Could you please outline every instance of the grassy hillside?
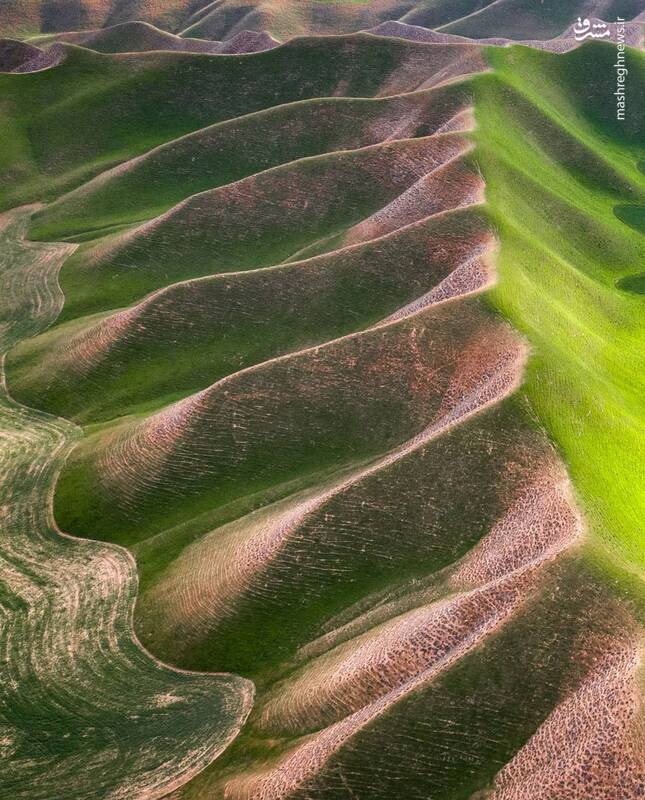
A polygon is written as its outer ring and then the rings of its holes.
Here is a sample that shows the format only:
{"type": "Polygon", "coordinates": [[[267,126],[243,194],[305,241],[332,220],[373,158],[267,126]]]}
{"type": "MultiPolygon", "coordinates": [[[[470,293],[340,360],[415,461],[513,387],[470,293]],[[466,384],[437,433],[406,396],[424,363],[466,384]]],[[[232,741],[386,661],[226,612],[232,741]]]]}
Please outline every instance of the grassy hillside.
{"type": "MultiPolygon", "coordinates": [[[[26,800],[145,796],[159,798],[206,767],[235,738],[252,705],[253,685],[233,675],[198,675],[171,669],[145,652],[132,632],[132,615],[139,582],[131,556],[121,549],[62,535],[51,518],[50,496],[61,464],[82,433],[70,422],[16,404],[4,391],[4,371],[0,410],[3,535],[0,593],[0,612],[3,622],[0,638],[4,679],[0,691],[0,714],[3,742],[0,752],[0,796],[26,800]]],[[[63,244],[25,244],[24,237],[31,208],[0,214],[0,316],[0,353],[44,328],[54,319],[64,301],[55,277],[71,247],[63,244]]]]}
{"type": "Polygon", "coordinates": [[[155,148],[108,171],[50,204],[33,217],[30,236],[36,239],[63,238],[116,225],[136,222],[159,215],[190,195],[239,180],[255,173],[305,157],[341,150],[351,150],[379,143],[396,131],[397,139],[432,134],[464,108],[468,101],[468,86],[463,84],[458,91],[448,87],[383,98],[323,98],[284,104],[203,128],[155,148]],[[238,145],[241,140],[247,143],[243,149],[238,145]]]}
{"type": "Polygon", "coordinates": [[[481,216],[467,212],[414,223],[381,239],[300,262],[183,282],[162,290],[128,310],[105,316],[84,318],[65,324],[25,343],[9,358],[13,389],[30,402],[42,404],[83,424],[108,420],[137,410],[154,408],[201,389],[232,372],[286,352],[322,342],[372,324],[429,291],[452,273],[456,264],[484,258],[491,239],[481,216]],[[429,253],[427,243],[429,235],[443,244],[440,250],[429,253]],[[166,369],[169,357],[175,365],[171,373],[166,369]],[[147,363],[144,371],[141,367],[142,353],[147,363]],[[114,344],[106,349],[102,343],[112,340],[114,344]],[[387,267],[396,262],[396,271],[387,267]]]}
{"type": "Polygon", "coordinates": [[[48,199],[88,179],[100,171],[192,131],[222,121],[297,100],[339,95],[358,97],[387,96],[423,87],[425,78],[446,67],[446,77],[468,68],[468,60],[462,67],[460,47],[428,48],[422,44],[361,35],[324,40],[302,39],[267,52],[248,55],[213,56],[204,54],[156,52],[110,56],[67,45],[65,61],[53,70],[16,76],[0,75],[3,108],[2,135],[7,144],[0,156],[0,173],[4,188],[0,200],[3,208],[35,199],[48,199]],[[243,85],[242,91],[231,93],[230,85],[243,85]],[[282,76],[277,85],[274,75],[282,76]]]}
{"type": "MultiPolygon", "coordinates": [[[[58,278],[66,303],[54,326],[14,348],[7,357],[8,386],[16,399],[82,423],[86,435],[68,455],[52,499],[56,521],[68,533],[127,546],[136,560],[142,582],[134,619],[137,634],[150,652],[186,669],[234,671],[256,684],[255,704],[245,728],[218,761],[167,796],[177,800],[291,798],[553,800],[557,797],[636,800],[643,784],[642,641],[642,498],[638,475],[642,421],[642,295],[636,291],[642,274],[643,136],[636,113],[616,123],[612,107],[614,47],[594,43],[564,55],[529,50],[418,43],[363,35],[300,40],[262,54],[230,57],[179,54],[99,55],[72,47],[66,64],[36,76],[4,76],[17,145],[5,165],[19,175],[13,198],[46,189],[51,200],[30,221],[34,237],[75,239],[58,278]],[[92,133],[62,157],[56,149],[75,126],[92,133]],[[46,112],[56,122],[50,138],[36,122],[46,112]],[[39,109],[50,83],[50,110],[39,109]]],[[[643,105],[644,58],[629,50],[630,104],[643,105]]],[[[207,13],[243,7],[226,1],[207,13]]]]}
{"type": "Polygon", "coordinates": [[[190,197],[161,216],[128,231],[84,246],[67,263],[60,279],[69,302],[61,320],[125,305],[166,284],[210,274],[234,272],[272,265],[297,255],[302,249],[359,222],[396,199],[428,173],[462,154],[468,145],[458,135],[448,134],[441,136],[397,141],[351,151],[301,160],[248,177],[242,181],[190,197]],[[319,201],[310,204],[306,198],[315,192],[319,201]],[[202,229],[201,237],[192,236],[195,225],[202,229]]]}
{"type": "Polygon", "coordinates": [[[491,294],[491,302],[529,338],[533,348],[525,389],[537,414],[562,450],[594,533],[611,552],[640,571],[645,565],[645,547],[639,532],[645,509],[639,464],[643,462],[643,385],[644,365],[643,296],[629,290],[630,281],[643,270],[645,243],[641,234],[620,220],[615,208],[642,208],[645,186],[638,164],[644,153],[638,108],[645,102],[643,55],[633,50],[628,53],[633,76],[630,86],[631,111],[624,122],[616,121],[610,98],[614,90],[614,48],[591,45],[560,58],[524,49],[490,52],[496,78],[480,79],[477,95],[477,159],[487,183],[487,201],[500,237],[499,284],[491,294]]]}

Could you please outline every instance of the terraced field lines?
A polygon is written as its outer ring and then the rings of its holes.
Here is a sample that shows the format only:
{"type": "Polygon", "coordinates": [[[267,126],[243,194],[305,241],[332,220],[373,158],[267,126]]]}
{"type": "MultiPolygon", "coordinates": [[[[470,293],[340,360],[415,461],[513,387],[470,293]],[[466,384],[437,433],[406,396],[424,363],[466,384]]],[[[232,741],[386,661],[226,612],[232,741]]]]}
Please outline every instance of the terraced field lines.
{"type": "MultiPolygon", "coordinates": [[[[138,582],[132,558],[122,548],[74,539],[59,533],[52,519],[51,506],[54,481],[67,454],[81,431],[69,422],[15,404],[6,394],[3,381],[0,402],[0,471],[3,553],[0,562],[0,648],[2,671],[0,686],[0,795],[15,800],[96,800],[103,797],[128,799],[161,797],[203,769],[233,740],[249,712],[254,690],[249,682],[231,675],[198,674],[172,670],[146,654],[134,637],[131,620],[138,582]]],[[[0,261],[0,349],[3,355],[15,343],[52,323],[64,301],[57,282],[59,267],[75,246],[27,244],[23,238],[32,208],[5,213],[0,218],[2,253],[0,261]]]]}

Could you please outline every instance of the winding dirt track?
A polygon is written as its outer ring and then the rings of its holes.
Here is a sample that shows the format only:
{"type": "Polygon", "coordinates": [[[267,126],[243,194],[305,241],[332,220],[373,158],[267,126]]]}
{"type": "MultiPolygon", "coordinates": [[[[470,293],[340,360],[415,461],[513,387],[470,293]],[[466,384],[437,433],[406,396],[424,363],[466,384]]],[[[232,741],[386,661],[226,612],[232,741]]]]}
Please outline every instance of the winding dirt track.
{"type": "MultiPolygon", "coordinates": [[[[52,486],[66,455],[80,435],[80,429],[68,422],[15,404],[3,388],[0,400],[0,508],[3,543],[0,576],[0,796],[17,800],[158,798],[182,784],[213,760],[237,734],[252,705],[252,683],[231,675],[189,673],[168,668],[148,655],[134,638],[131,619],[138,584],[132,557],[122,548],[66,537],[56,529],[51,513],[52,486]]],[[[4,353],[19,340],[42,330],[55,319],[64,301],[56,280],[59,267],[75,246],[25,243],[23,236],[32,207],[3,214],[0,218],[2,253],[0,260],[0,350],[4,353]]]]}

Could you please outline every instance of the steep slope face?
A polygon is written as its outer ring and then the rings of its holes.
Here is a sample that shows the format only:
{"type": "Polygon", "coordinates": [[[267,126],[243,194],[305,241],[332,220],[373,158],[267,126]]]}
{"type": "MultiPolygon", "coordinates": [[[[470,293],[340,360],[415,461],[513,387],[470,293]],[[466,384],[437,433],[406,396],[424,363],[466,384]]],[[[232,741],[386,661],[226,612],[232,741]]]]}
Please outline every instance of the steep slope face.
{"type": "Polygon", "coordinates": [[[478,99],[477,159],[487,180],[487,200],[500,234],[499,282],[491,301],[529,337],[535,353],[526,389],[534,407],[565,454],[592,527],[612,555],[641,570],[645,562],[645,551],[640,533],[645,505],[639,472],[643,457],[643,360],[642,295],[629,290],[629,280],[640,273],[645,253],[642,233],[621,219],[620,208],[632,208],[635,218],[643,204],[645,185],[639,165],[643,157],[641,120],[636,110],[645,102],[642,53],[628,51],[633,74],[630,111],[623,120],[616,120],[614,47],[590,45],[561,58],[527,50],[493,51],[497,81],[481,80],[478,99]],[[572,108],[564,124],[560,123],[564,108],[572,108]],[[590,85],[581,96],[579,86],[584,80],[590,85]]]}
{"type": "Polygon", "coordinates": [[[56,42],[48,48],[44,49],[14,39],[0,39],[0,73],[20,73],[35,72],[57,66],[63,59],[65,54],[63,48],[56,42]]]}
{"type": "MultiPolygon", "coordinates": [[[[247,726],[214,765],[169,795],[174,799],[237,798],[493,798],[554,797],[605,800],[620,786],[626,800],[643,793],[642,600],[618,564],[641,564],[629,524],[638,519],[635,496],[618,509],[597,454],[607,444],[592,417],[581,414],[600,400],[622,426],[609,451],[621,490],[630,489],[640,407],[625,375],[636,368],[638,298],[614,285],[632,275],[642,251],[636,212],[611,211],[643,204],[636,120],[620,128],[611,120],[606,102],[613,47],[586,47],[565,55],[361,36],[305,40],[243,59],[151,54],[134,58],[86,56],[88,85],[127,64],[133,74],[114,83],[134,95],[150,69],[214,89],[225,79],[245,88],[223,109],[210,96],[197,116],[176,127],[160,121],[177,100],[137,117],[137,138],[122,137],[110,157],[122,161],[33,215],[33,235],[87,237],[61,269],[66,306],[56,326],[13,349],[7,360],[9,384],[18,398],[86,424],[86,436],[70,454],[55,491],[55,514],[64,530],[129,546],[143,582],[134,623],[150,651],[184,668],[232,670],[254,680],[258,696],[247,726]],[[542,425],[571,463],[585,516],[580,513],[564,464],[542,425]],[[234,153],[240,136],[252,144],[253,153],[234,153]],[[503,319],[500,309],[524,332],[530,345],[503,319]],[[620,578],[610,582],[600,552],[620,578]],[[267,73],[266,65],[289,65],[287,72],[267,73]],[[620,346],[626,361],[613,366],[620,346]]],[[[12,97],[14,119],[27,120],[47,78],[27,75],[26,90],[12,97]]],[[[75,154],[75,169],[90,175],[87,159],[107,158],[107,144],[75,154]]],[[[640,92],[640,57],[630,52],[633,92],[640,92]]],[[[83,125],[99,119],[112,88],[97,103],[83,125]]],[[[41,163],[56,163],[44,144],[41,163]]]]}
{"type": "Polygon", "coordinates": [[[36,47],[26,43],[10,39],[0,40],[0,71],[5,72],[14,72],[25,71],[29,71],[29,66],[36,61],[40,61],[44,55],[42,50],[36,47]]]}

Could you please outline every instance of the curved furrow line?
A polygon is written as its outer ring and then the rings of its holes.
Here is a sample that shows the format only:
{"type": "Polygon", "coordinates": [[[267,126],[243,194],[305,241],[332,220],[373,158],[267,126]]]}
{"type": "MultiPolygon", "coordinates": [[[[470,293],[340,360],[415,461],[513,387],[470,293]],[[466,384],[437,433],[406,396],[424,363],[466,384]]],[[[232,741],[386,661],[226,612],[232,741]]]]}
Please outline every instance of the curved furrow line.
{"type": "MultiPolygon", "coordinates": [[[[51,519],[51,495],[60,466],[78,437],[78,429],[70,423],[16,404],[4,392],[0,405],[3,556],[0,565],[0,604],[4,613],[0,636],[3,676],[0,692],[0,728],[2,732],[0,790],[3,796],[33,800],[160,797],[191,778],[215,758],[236,735],[249,712],[253,690],[249,682],[231,675],[202,675],[172,670],[146,654],[133,636],[131,618],[138,583],[133,562],[125,550],[62,536],[51,519]]],[[[25,244],[23,238],[31,208],[2,216],[3,255],[0,272],[3,302],[2,351],[53,322],[63,301],[57,285],[57,272],[73,246],[25,244]]]]}

